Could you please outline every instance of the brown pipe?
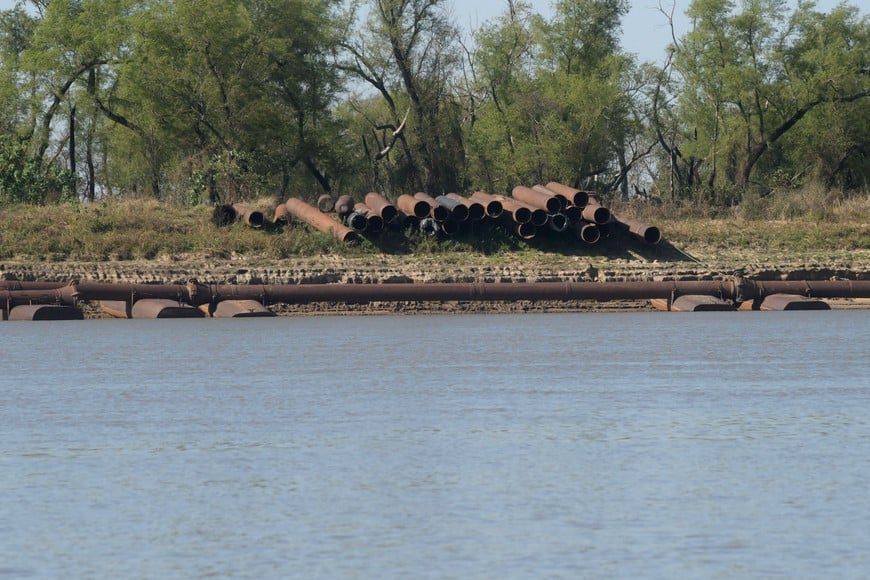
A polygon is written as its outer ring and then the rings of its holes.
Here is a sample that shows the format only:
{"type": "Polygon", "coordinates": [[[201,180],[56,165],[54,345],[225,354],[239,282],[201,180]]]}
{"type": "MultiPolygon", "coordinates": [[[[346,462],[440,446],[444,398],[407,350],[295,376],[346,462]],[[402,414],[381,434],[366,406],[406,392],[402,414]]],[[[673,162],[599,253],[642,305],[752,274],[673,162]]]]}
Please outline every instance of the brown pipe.
{"type": "Polygon", "coordinates": [[[563,208],[562,202],[556,197],[522,185],[518,185],[513,188],[512,193],[512,197],[528,205],[545,211],[549,213],[555,213],[560,212],[563,208]]]}
{"type": "Polygon", "coordinates": [[[30,304],[15,306],[8,312],[8,321],[51,321],[74,320],[83,320],[83,315],[82,311],[75,307],[71,306],[48,304],[30,304]]]}
{"type": "Polygon", "coordinates": [[[462,196],[456,193],[447,193],[446,196],[451,199],[453,199],[465,205],[468,210],[468,219],[472,221],[479,221],[486,217],[486,209],[482,203],[462,196]]]}
{"type": "Polygon", "coordinates": [[[368,192],[365,197],[365,204],[372,209],[375,213],[381,217],[385,224],[391,224],[397,217],[398,211],[395,205],[389,202],[384,196],[377,192],[368,192]]]}
{"type": "MultiPolygon", "coordinates": [[[[736,302],[761,298],[774,294],[789,294],[822,298],[870,298],[870,280],[794,281],[757,281],[735,278],[716,281],[685,281],[485,283],[342,284],[238,285],[207,285],[191,282],[185,285],[116,284],[90,282],[75,282],[52,292],[45,292],[46,303],[74,305],[81,300],[121,300],[159,298],[196,305],[225,300],[257,300],[263,303],[347,302],[425,300],[443,301],[456,300],[610,300],[614,299],[637,300],[671,297],[688,294],[709,295],[736,302]]],[[[32,301],[39,294],[27,291],[0,291],[0,303],[13,304],[25,296],[32,301]]]]}
{"type": "Polygon", "coordinates": [[[327,213],[332,212],[335,208],[335,200],[331,195],[327,193],[322,195],[318,197],[317,202],[317,208],[322,212],[327,213]]]}
{"type": "Polygon", "coordinates": [[[545,187],[550,190],[566,197],[570,203],[581,208],[586,206],[589,202],[590,196],[592,196],[592,192],[587,190],[581,190],[556,182],[552,181],[547,183],[545,187]]]}
{"type": "Polygon", "coordinates": [[[450,211],[452,219],[458,222],[466,222],[469,218],[469,209],[464,204],[457,200],[445,195],[440,195],[435,198],[438,203],[446,208],[450,211]]]}
{"type": "Polygon", "coordinates": [[[449,209],[441,205],[431,196],[423,192],[416,192],[413,197],[418,200],[425,201],[430,207],[430,216],[438,222],[442,222],[445,221],[451,217],[449,209]]]}
{"type": "Polygon", "coordinates": [[[365,231],[371,233],[378,233],[382,231],[384,227],[385,221],[383,218],[365,203],[356,203],[353,211],[366,217],[367,223],[365,231]]]}
{"type": "Polygon", "coordinates": [[[595,224],[585,221],[581,221],[579,222],[572,222],[570,225],[571,230],[576,234],[579,240],[591,245],[597,244],[600,240],[601,234],[600,228],[595,224]]]}
{"type": "Polygon", "coordinates": [[[562,211],[563,209],[574,202],[569,201],[567,197],[550,189],[545,186],[539,184],[533,186],[532,189],[536,191],[555,198],[561,203],[562,211]]]}
{"type": "Polygon", "coordinates": [[[657,227],[634,220],[621,218],[616,216],[612,216],[619,222],[625,225],[632,235],[649,244],[654,245],[659,243],[662,238],[661,232],[657,227]]]}
{"type": "Polygon", "coordinates": [[[500,217],[504,211],[502,203],[490,194],[480,191],[476,191],[471,194],[470,199],[478,202],[484,205],[486,214],[490,218],[496,219],[500,217]]]}
{"type": "Polygon", "coordinates": [[[291,217],[284,203],[282,203],[275,208],[274,214],[272,220],[272,224],[287,224],[291,221],[291,217]]]}
{"type": "Polygon", "coordinates": [[[233,204],[230,206],[236,214],[236,220],[240,220],[250,227],[257,229],[262,227],[264,223],[264,216],[262,212],[255,210],[243,205],[233,204]]]}
{"type": "Polygon", "coordinates": [[[431,206],[427,201],[418,199],[408,194],[402,194],[397,199],[397,204],[400,210],[408,215],[412,215],[419,219],[422,219],[430,215],[431,211],[431,206]]]}
{"type": "Polygon", "coordinates": [[[37,291],[50,290],[54,290],[62,287],[68,285],[68,282],[31,281],[7,280],[0,280],[0,290],[14,290],[18,291],[23,290],[33,290],[37,291]]]}
{"type": "Polygon", "coordinates": [[[543,227],[548,223],[549,213],[544,209],[537,207],[531,205],[519,200],[514,200],[516,203],[529,209],[531,213],[530,222],[537,227],[543,227]]]}
{"type": "Polygon", "coordinates": [[[340,216],[343,217],[351,213],[354,208],[355,203],[353,199],[350,195],[342,195],[336,200],[334,208],[336,213],[340,216]]]}
{"type": "Polygon", "coordinates": [[[348,243],[354,242],[358,240],[357,234],[347,227],[342,224],[337,222],[316,208],[297,198],[289,198],[285,204],[289,213],[298,219],[305,222],[320,231],[331,235],[340,241],[348,243]]]}
{"type": "Polygon", "coordinates": [[[532,219],[532,210],[527,206],[515,200],[502,196],[491,196],[501,203],[505,214],[507,214],[515,223],[529,223],[532,219]]]}

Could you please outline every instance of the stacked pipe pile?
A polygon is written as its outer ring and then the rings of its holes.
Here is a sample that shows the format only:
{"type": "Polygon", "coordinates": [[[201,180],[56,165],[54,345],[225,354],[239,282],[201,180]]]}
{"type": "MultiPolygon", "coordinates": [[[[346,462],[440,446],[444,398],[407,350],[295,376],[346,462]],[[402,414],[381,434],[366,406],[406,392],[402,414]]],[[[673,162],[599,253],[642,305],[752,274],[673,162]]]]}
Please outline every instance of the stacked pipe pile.
{"type": "MultiPolygon", "coordinates": [[[[509,197],[476,191],[466,196],[454,192],[433,196],[425,192],[399,195],[394,203],[378,192],[368,192],[359,201],[345,194],[334,200],[329,194],[320,196],[315,207],[293,197],[275,209],[273,223],[287,223],[293,217],[344,242],[355,242],[359,235],[375,237],[385,230],[416,231],[435,236],[450,237],[463,232],[477,232],[480,224],[491,223],[498,225],[520,239],[531,240],[542,234],[563,235],[589,245],[596,244],[605,237],[624,232],[647,244],[656,245],[662,240],[661,231],[655,226],[614,215],[591,191],[577,189],[557,182],[550,182],[545,185],[516,186],[509,197]]],[[[264,224],[263,214],[237,205],[216,207],[214,221],[221,226],[241,220],[254,228],[264,224]]]]}

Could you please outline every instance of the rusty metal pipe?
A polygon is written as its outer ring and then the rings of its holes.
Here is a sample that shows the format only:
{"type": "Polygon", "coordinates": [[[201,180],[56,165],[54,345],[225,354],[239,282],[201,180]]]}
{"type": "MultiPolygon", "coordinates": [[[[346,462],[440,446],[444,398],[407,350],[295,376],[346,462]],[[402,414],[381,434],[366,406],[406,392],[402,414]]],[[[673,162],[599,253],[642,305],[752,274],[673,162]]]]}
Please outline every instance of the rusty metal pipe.
{"type": "Polygon", "coordinates": [[[33,290],[37,291],[50,290],[54,290],[60,288],[69,284],[69,282],[32,281],[6,280],[0,280],[0,290],[14,290],[18,291],[25,290],[33,290]]]}
{"type": "Polygon", "coordinates": [[[367,223],[365,231],[371,233],[378,233],[382,231],[384,227],[385,221],[383,218],[365,203],[357,203],[355,206],[355,211],[365,216],[367,223]]]}
{"type": "Polygon", "coordinates": [[[456,193],[447,193],[446,196],[459,202],[466,206],[468,209],[468,219],[472,221],[480,221],[486,217],[486,210],[483,204],[479,202],[462,196],[456,193]]]}
{"type": "Polygon", "coordinates": [[[440,195],[435,198],[438,203],[446,208],[450,211],[452,219],[458,222],[466,222],[469,218],[469,209],[461,202],[446,195],[440,195]]]}
{"type": "Polygon", "coordinates": [[[365,197],[365,204],[372,209],[373,212],[380,216],[385,224],[391,224],[397,217],[398,211],[397,207],[388,201],[384,196],[377,192],[368,192],[365,197]]]}
{"type": "Polygon", "coordinates": [[[316,205],[317,209],[325,213],[329,213],[334,211],[335,207],[335,201],[331,194],[326,193],[318,197],[316,205]]]}
{"type": "Polygon", "coordinates": [[[547,224],[549,228],[553,231],[557,233],[561,233],[566,231],[569,225],[569,221],[565,214],[561,213],[554,213],[549,216],[547,224]]]}
{"type": "Polygon", "coordinates": [[[430,207],[430,216],[439,223],[445,221],[451,217],[449,209],[438,203],[435,198],[423,192],[416,192],[413,197],[418,200],[425,201],[430,207]]]}
{"type": "Polygon", "coordinates": [[[529,223],[532,219],[532,210],[527,206],[515,200],[502,196],[492,196],[503,205],[504,215],[506,215],[516,223],[529,223]]]}
{"type": "Polygon", "coordinates": [[[316,208],[297,198],[290,198],[284,203],[289,213],[298,219],[305,222],[319,231],[326,233],[343,242],[348,243],[356,242],[358,239],[357,233],[346,226],[336,221],[316,208]]]}
{"type": "Polygon", "coordinates": [[[397,204],[399,209],[408,215],[412,215],[419,219],[423,219],[430,215],[431,211],[431,206],[427,201],[418,199],[408,194],[402,194],[397,199],[397,204]]]}
{"type": "Polygon", "coordinates": [[[494,219],[498,219],[503,214],[504,210],[502,203],[490,194],[480,191],[476,191],[471,194],[470,199],[478,202],[484,205],[485,211],[487,216],[494,219]]]}
{"type": "Polygon", "coordinates": [[[561,211],[565,205],[556,197],[522,185],[518,185],[513,188],[512,193],[512,197],[534,208],[537,208],[549,213],[556,213],[561,211]]]}
{"type": "Polygon", "coordinates": [[[423,283],[401,284],[307,284],[285,285],[208,285],[191,282],[185,285],[121,284],[90,282],[75,282],[54,291],[37,292],[25,291],[0,291],[0,301],[6,304],[23,304],[22,299],[34,300],[41,296],[46,302],[74,306],[79,301],[161,298],[195,305],[231,299],[251,299],[265,304],[284,303],[382,301],[398,300],[565,300],[592,300],[669,298],[687,294],[709,295],[736,302],[761,298],[775,294],[789,294],[819,298],[870,298],[870,280],[792,281],[757,281],[736,278],[716,281],[554,282],[522,283],[423,283]]]}
{"type": "Polygon", "coordinates": [[[580,222],[572,223],[570,225],[571,230],[576,234],[579,240],[591,245],[597,244],[601,238],[601,232],[599,227],[595,224],[581,220],[580,222]]]}
{"type": "Polygon", "coordinates": [[[346,216],[352,212],[354,208],[355,202],[350,195],[340,195],[334,205],[334,209],[337,214],[342,217],[346,216]]]}
{"type": "Polygon", "coordinates": [[[551,181],[546,184],[546,188],[567,198],[569,202],[578,207],[583,208],[589,203],[590,197],[594,194],[587,190],[580,190],[557,182],[551,181]]]}
{"type": "Polygon", "coordinates": [[[357,211],[353,211],[345,217],[345,221],[346,225],[356,232],[359,233],[363,233],[366,229],[368,225],[368,220],[365,215],[357,211]]]}
{"type": "Polygon", "coordinates": [[[566,207],[572,202],[568,200],[568,198],[562,194],[555,192],[551,190],[545,186],[538,184],[531,188],[536,191],[544,194],[551,197],[555,197],[561,204],[562,210],[566,207]]]}
{"type": "Polygon", "coordinates": [[[242,221],[250,227],[257,229],[261,228],[263,226],[265,219],[263,213],[243,205],[236,204],[232,204],[230,206],[235,213],[236,219],[242,221]]]}
{"type": "Polygon", "coordinates": [[[610,210],[596,203],[589,202],[583,209],[582,213],[582,217],[586,220],[593,223],[601,225],[608,223],[611,218],[611,214],[610,210]]]}
{"type": "Polygon", "coordinates": [[[641,240],[652,245],[658,244],[662,238],[659,228],[636,220],[622,218],[617,216],[613,216],[614,219],[628,228],[629,233],[641,240]]]}

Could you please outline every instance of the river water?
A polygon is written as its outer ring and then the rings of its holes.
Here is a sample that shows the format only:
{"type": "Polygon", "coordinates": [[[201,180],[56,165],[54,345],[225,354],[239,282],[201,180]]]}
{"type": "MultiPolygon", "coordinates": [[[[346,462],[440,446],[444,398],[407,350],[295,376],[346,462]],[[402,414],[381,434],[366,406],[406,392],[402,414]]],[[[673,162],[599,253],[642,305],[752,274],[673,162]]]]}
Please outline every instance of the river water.
{"type": "Polygon", "coordinates": [[[870,311],[669,313],[425,316],[295,317],[273,319],[38,322],[0,322],[0,578],[862,578],[870,572],[870,311]]]}

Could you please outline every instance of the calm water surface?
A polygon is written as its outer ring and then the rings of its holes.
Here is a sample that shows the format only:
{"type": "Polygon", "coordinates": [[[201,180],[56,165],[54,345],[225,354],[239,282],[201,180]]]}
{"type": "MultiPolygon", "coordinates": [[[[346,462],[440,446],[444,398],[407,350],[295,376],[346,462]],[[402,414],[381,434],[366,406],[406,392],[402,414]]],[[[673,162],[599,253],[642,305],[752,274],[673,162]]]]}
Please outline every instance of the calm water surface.
{"type": "Polygon", "coordinates": [[[340,317],[231,320],[96,321],[0,324],[0,578],[863,578],[870,574],[870,311],[798,313],[618,314],[340,317]]]}

